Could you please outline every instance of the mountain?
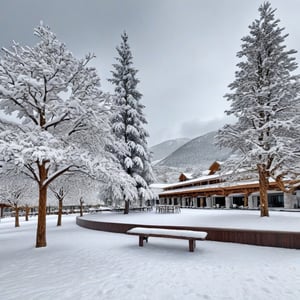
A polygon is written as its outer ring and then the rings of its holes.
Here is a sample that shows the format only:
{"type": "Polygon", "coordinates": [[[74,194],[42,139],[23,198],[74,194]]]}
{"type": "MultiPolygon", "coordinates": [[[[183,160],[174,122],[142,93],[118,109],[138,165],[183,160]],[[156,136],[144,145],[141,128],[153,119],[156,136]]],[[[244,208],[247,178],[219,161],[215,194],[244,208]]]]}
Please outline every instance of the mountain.
{"type": "Polygon", "coordinates": [[[231,149],[224,149],[220,150],[217,146],[214,145],[214,137],[217,132],[213,131],[189,141],[176,150],[157,164],[159,166],[164,166],[182,168],[193,167],[205,169],[209,167],[215,160],[222,161],[227,159],[231,153],[231,149]]]}
{"type": "Polygon", "coordinates": [[[191,140],[187,138],[180,138],[176,139],[168,140],[159,144],[150,147],[150,153],[151,151],[153,155],[152,160],[154,162],[165,158],[173,152],[189,141],[191,140]]]}

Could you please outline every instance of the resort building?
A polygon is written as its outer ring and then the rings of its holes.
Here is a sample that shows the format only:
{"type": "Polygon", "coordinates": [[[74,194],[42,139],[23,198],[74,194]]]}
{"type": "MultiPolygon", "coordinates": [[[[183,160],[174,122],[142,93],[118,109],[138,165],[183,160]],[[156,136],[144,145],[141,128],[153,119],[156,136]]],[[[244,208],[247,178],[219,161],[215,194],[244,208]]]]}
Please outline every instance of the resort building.
{"type": "MultiPolygon", "coordinates": [[[[259,208],[259,183],[255,175],[248,172],[240,172],[237,176],[225,175],[220,173],[220,162],[214,162],[210,167],[202,176],[191,179],[185,177],[184,174],[180,174],[178,182],[164,186],[163,191],[159,193],[159,204],[180,205],[181,207],[200,208],[244,208],[255,209],[259,208]]],[[[292,209],[300,208],[300,191],[293,194],[282,193],[275,181],[270,180],[268,193],[269,207],[292,209]]]]}

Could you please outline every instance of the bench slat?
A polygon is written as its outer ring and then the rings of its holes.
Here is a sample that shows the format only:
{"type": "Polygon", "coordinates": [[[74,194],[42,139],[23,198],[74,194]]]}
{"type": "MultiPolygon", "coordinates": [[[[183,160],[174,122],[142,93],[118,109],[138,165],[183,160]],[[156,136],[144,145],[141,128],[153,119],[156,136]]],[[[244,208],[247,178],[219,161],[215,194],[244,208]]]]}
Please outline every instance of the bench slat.
{"type": "Polygon", "coordinates": [[[167,237],[173,238],[192,239],[205,239],[207,235],[207,232],[200,231],[182,230],[171,229],[151,228],[136,227],[131,229],[130,229],[126,232],[129,234],[137,234],[152,235],[152,236],[156,235],[160,237],[166,236],[167,237]]]}
{"type": "Polygon", "coordinates": [[[200,237],[192,237],[176,235],[161,234],[143,233],[135,233],[127,232],[127,234],[132,235],[142,236],[146,237],[150,237],[167,238],[177,239],[192,240],[203,240],[206,238],[200,237]]]}
{"type": "Polygon", "coordinates": [[[127,231],[127,234],[134,235],[138,235],[139,237],[139,246],[143,248],[143,244],[145,237],[148,242],[148,237],[170,238],[177,239],[181,239],[188,240],[189,242],[189,252],[193,252],[196,246],[196,240],[203,240],[207,237],[207,232],[198,231],[182,230],[163,229],[159,228],[152,228],[136,227],[127,231]]]}

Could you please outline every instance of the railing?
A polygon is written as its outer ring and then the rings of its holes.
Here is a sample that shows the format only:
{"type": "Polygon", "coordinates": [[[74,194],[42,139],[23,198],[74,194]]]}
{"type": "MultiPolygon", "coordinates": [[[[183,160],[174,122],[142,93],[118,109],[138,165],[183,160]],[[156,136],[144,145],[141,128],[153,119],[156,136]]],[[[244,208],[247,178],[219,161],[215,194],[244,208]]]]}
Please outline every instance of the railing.
{"type": "MultiPolygon", "coordinates": [[[[136,207],[130,207],[129,210],[132,211],[148,211],[146,212],[152,211],[153,207],[151,206],[138,206],[136,207]]],[[[117,212],[124,212],[124,207],[114,207],[116,208],[112,208],[111,210],[117,212]]]]}
{"type": "Polygon", "coordinates": [[[180,213],[181,211],[180,205],[156,205],[156,212],[159,213],[180,213]]]}

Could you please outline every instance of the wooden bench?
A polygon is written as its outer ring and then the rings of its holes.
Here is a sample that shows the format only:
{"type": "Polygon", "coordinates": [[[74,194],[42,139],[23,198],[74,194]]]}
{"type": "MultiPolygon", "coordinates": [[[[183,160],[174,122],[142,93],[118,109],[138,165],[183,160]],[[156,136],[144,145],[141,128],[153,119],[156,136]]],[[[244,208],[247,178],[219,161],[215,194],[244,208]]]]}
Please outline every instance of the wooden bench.
{"type": "Polygon", "coordinates": [[[139,237],[139,246],[143,248],[143,243],[145,239],[147,243],[149,237],[170,238],[177,239],[181,239],[188,240],[189,242],[189,251],[193,253],[196,246],[196,240],[205,240],[206,236],[207,236],[207,232],[199,231],[183,230],[171,229],[153,228],[135,227],[133,228],[128,230],[126,234],[134,235],[138,235],[139,237]]]}

